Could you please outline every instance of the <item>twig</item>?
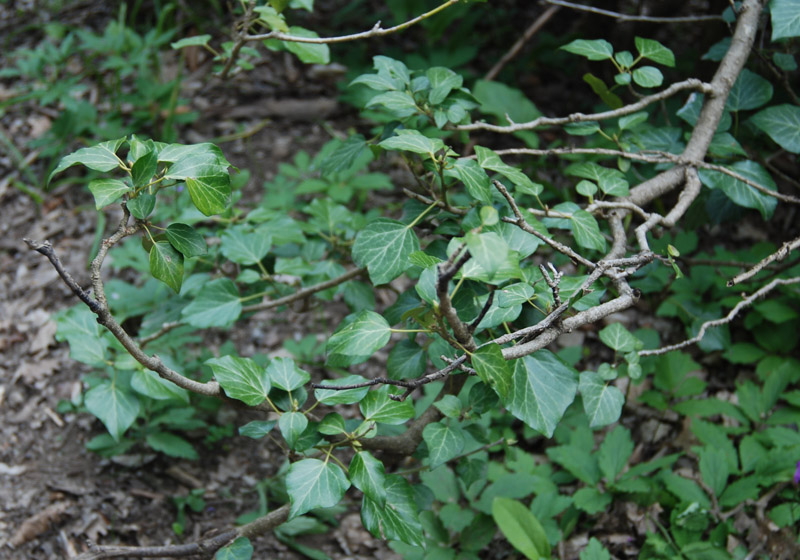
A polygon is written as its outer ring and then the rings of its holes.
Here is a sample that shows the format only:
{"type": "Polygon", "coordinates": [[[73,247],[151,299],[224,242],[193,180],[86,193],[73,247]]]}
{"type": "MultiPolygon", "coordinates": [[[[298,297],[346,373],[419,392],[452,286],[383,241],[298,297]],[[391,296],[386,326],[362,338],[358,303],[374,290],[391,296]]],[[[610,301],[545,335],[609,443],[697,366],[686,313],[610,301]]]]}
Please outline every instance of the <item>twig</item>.
{"type": "Polygon", "coordinates": [[[552,273],[552,277],[545,266],[542,264],[539,265],[539,269],[546,283],[551,290],[553,297],[555,306],[559,308],[562,304],[560,296],[559,284],[564,273],[558,272],[553,263],[547,263],[552,273]]]}
{"type": "Polygon", "coordinates": [[[241,312],[245,313],[262,310],[270,309],[291,303],[298,300],[306,298],[316,293],[341,284],[358,276],[365,272],[365,268],[358,268],[349,271],[336,278],[302,289],[293,294],[274,300],[264,302],[243,307],[241,312]]]}
{"type": "Polygon", "coordinates": [[[246,42],[247,32],[253,20],[253,15],[256,4],[256,0],[250,0],[247,4],[244,15],[240,21],[241,28],[236,31],[234,45],[231,50],[230,55],[223,69],[220,73],[220,78],[224,80],[227,78],[230,71],[238,58],[239,53],[246,42]]]}
{"type": "Polygon", "coordinates": [[[183,323],[175,321],[177,322],[169,322],[162,324],[161,328],[157,331],[151,334],[146,336],[139,339],[139,344],[143,347],[149,343],[157,339],[178,327],[182,325],[183,323]]]}
{"type": "Polygon", "coordinates": [[[697,335],[680,343],[653,350],[646,350],[639,353],[640,356],[660,355],[674,350],[678,350],[699,342],[704,336],[708,329],[730,323],[742,309],[750,306],[753,302],[762,297],[780,285],[788,285],[800,283],[800,277],[795,277],[791,278],[776,278],[755,292],[748,296],[743,298],[740,302],[736,304],[726,316],[718,319],[707,321],[701,325],[697,335]]]}
{"type": "Polygon", "coordinates": [[[636,102],[614,110],[591,114],[575,113],[565,117],[552,118],[543,116],[525,123],[516,123],[509,125],[497,125],[481,122],[458,126],[454,129],[467,131],[474,130],[486,130],[499,133],[511,133],[524,130],[531,130],[543,126],[562,125],[571,123],[604,120],[634,113],[654,103],[667,98],[683,90],[696,90],[705,93],[714,93],[710,85],[695,78],[691,78],[671,85],[661,92],[644,97],[636,102]]]}
{"type": "Polygon", "coordinates": [[[693,23],[705,21],[724,21],[721,15],[701,15],[666,17],[624,14],[607,10],[570,2],[563,0],[541,0],[546,3],[557,6],[561,6],[581,11],[584,11],[617,19],[623,22],[639,22],[662,23],[693,23]]]}
{"type": "Polygon", "coordinates": [[[523,34],[490,70],[486,74],[483,79],[487,81],[493,80],[506,64],[516,56],[527,41],[545,25],[560,8],[557,6],[551,6],[546,10],[527,28],[523,34]]]}
{"type": "Polygon", "coordinates": [[[783,261],[791,251],[800,247],[800,236],[791,241],[786,242],[775,252],[765,258],[748,270],[736,276],[732,279],[728,281],[727,286],[731,287],[751,278],[774,261],[783,261]]]}
{"type": "Polygon", "coordinates": [[[452,329],[457,343],[468,352],[474,351],[476,347],[469,326],[462,322],[451,302],[449,292],[449,282],[471,257],[470,252],[462,246],[452,254],[448,261],[437,265],[437,281],[436,290],[439,301],[439,310],[452,329]],[[463,248],[463,254],[460,254],[463,248]]]}
{"type": "Polygon", "coordinates": [[[117,231],[112,237],[103,241],[100,251],[91,264],[95,299],[91,298],[86,291],[81,288],[63,267],[49,242],[41,243],[28,239],[24,240],[28,246],[47,257],[68,287],[97,317],[97,322],[110,331],[134,359],[148,369],[180,387],[199,394],[221,397],[224,395],[218,383],[214,381],[203,383],[188,378],[166,366],[157,356],[148,356],[128,333],[123,329],[110,312],[106,303],[102,281],[100,277],[99,268],[109,247],[124,236],[124,232],[130,230],[126,226],[127,210],[125,210],[126,218],[123,218],[117,231]]]}
{"type": "Polygon", "coordinates": [[[463,208],[454,207],[448,203],[438,199],[431,199],[419,193],[417,193],[405,187],[403,191],[405,195],[422,203],[428,206],[435,204],[446,211],[457,215],[464,216],[468,213],[468,210],[463,208]]]}
{"type": "Polygon", "coordinates": [[[495,290],[491,289],[484,305],[477,317],[470,324],[468,328],[470,333],[473,334],[491,307],[494,300],[495,290]]]}
{"type": "Polygon", "coordinates": [[[503,184],[496,180],[492,182],[498,190],[504,197],[513,211],[515,218],[504,217],[503,221],[517,225],[522,230],[535,236],[557,251],[567,256],[574,262],[580,263],[593,269],[596,267],[596,264],[575,252],[573,249],[537,231],[527,223],[515,201],[503,184]]]}
{"type": "Polygon", "coordinates": [[[790,195],[783,194],[776,191],[771,190],[741,174],[724,166],[702,162],[697,162],[696,165],[703,168],[719,172],[727,175],[750,186],[765,195],[770,196],[787,203],[800,204],[800,198],[790,195]]]}
{"type": "Polygon", "coordinates": [[[323,37],[304,37],[287,34],[277,31],[272,31],[266,34],[250,35],[245,36],[245,40],[250,42],[274,39],[292,42],[318,44],[332,44],[360,40],[375,37],[379,37],[400,31],[412,26],[430,17],[459,2],[461,0],[449,0],[429,11],[403,23],[390,28],[382,28],[379,20],[370,30],[349,35],[321,38],[323,37]]]}

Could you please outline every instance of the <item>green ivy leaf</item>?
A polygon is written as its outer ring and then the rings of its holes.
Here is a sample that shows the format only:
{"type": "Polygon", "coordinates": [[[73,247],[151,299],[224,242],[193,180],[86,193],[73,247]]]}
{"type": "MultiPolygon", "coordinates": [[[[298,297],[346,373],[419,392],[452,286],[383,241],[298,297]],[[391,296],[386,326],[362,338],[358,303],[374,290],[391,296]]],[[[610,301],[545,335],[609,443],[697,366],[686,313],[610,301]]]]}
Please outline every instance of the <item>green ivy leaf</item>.
{"type": "MultiPolygon", "coordinates": [[[[315,397],[320,403],[328,405],[341,404],[352,404],[361,401],[369,391],[369,387],[361,387],[361,388],[341,390],[315,389],[315,397]]],[[[366,379],[357,375],[352,375],[338,379],[325,381],[325,385],[353,385],[366,382],[366,379]]]]}
{"type": "Polygon", "coordinates": [[[576,242],[582,247],[599,251],[604,251],[606,247],[606,243],[605,239],[600,232],[598,223],[594,217],[588,212],[584,210],[578,210],[571,215],[571,221],[572,229],[576,242]]]}
{"type": "Polygon", "coordinates": [[[230,204],[231,189],[229,176],[226,174],[208,175],[193,177],[187,177],[185,180],[188,191],[195,207],[206,216],[223,213],[230,204]]]}
{"type": "Polygon", "coordinates": [[[499,156],[493,151],[487,148],[480,146],[475,146],[475,152],[477,156],[477,160],[480,167],[499,173],[507,178],[519,188],[522,192],[538,196],[543,191],[543,186],[530,180],[523,172],[516,168],[504,163],[499,156]]]}
{"type": "Polygon", "coordinates": [[[428,445],[430,468],[433,469],[455,457],[463,451],[466,440],[462,430],[456,426],[451,426],[438,421],[427,425],[423,430],[423,439],[428,445]]]}
{"type": "Polygon", "coordinates": [[[733,86],[726,101],[725,109],[729,111],[738,111],[755,109],[764,105],[769,102],[773,94],[773,87],[770,82],[757,74],[746,69],[743,69],[733,86]]]}
{"type": "Polygon", "coordinates": [[[291,506],[289,518],[292,519],[313,509],[332,507],[338,504],[345,492],[350,486],[350,482],[340,467],[332,462],[326,462],[316,459],[304,459],[291,465],[286,478],[286,489],[290,498],[291,506]]]}
{"type": "MultiPolygon", "coordinates": [[[[330,49],[328,45],[323,43],[318,44],[312,43],[305,43],[290,41],[281,41],[286,49],[294,54],[303,62],[307,64],[329,64],[330,60],[330,49]]],[[[316,32],[297,26],[291,26],[288,31],[289,35],[308,38],[318,38],[319,36],[316,32]]]]}
{"type": "Polygon", "coordinates": [[[288,412],[281,415],[278,422],[279,427],[282,435],[290,449],[294,449],[297,442],[301,435],[308,426],[308,420],[304,413],[298,412],[288,412]]]}
{"type": "Polygon", "coordinates": [[[578,384],[576,380],[576,371],[547,350],[540,350],[534,354],[516,360],[512,378],[513,384],[509,395],[502,399],[513,415],[534,429],[550,437],[567,408],[574,400],[578,384]]]}
{"type": "MultiPolygon", "coordinates": [[[[713,189],[720,189],[737,205],[758,210],[761,214],[764,220],[770,219],[777,205],[777,199],[756,190],[745,183],[720,172],[708,170],[700,170],[699,175],[703,184],[713,189]]],[[[777,187],[768,172],[759,164],[749,160],[744,160],[733,163],[729,168],[772,191],[776,191],[777,187]]]]}
{"type": "Polygon", "coordinates": [[[398,475],[388,475],[384,486],[386,491],[386,502],[385,506],[365,495],[361,511],[362,522],[365,527],[375,538],[397,540],[415,546],[423,546],[425,541],[421,525],[418,518],[418,508],[414,499],[413,491],[407,481],[398,475]]]}
{"type": "Polygon", "coordinates": [[[193,460],[198,459],[199,456],[191,444],[184,439],[171,433],[159,431],[149,433],[146,437],[146,442],[151,448],[168,456],[193,460]]]}
{"type": "Polygon", "coordinates": [[[633,70],[633,81],[640,86],[647,88],[657,87],[663,84],[663,75],[660,70],[655,67],[649,66],[642,66],[633,70]]]}
{"type": "Polygon", "coordinates": [[[585,372],[580,375],[579,389],[581,393],[585,412],[589,420],[590,427],[594,428],[604,426],[617,421],[620,417],[625,397],[619,389],[605,381],[601,375],[593,372],[585,372]]]}
{"type": "Polygon", "coordinates": [[[395,401],[389,397],[389,387],[385,386],[381,388],[370,392],[359,402],[359,408],[366,422],[380,422],[386,424],[401,424],[414,417],[414,408],[410,401],[395,401]]]}
{"type": "Polygon", "coordinates": [[[99,210],[119,199],[124,194],[132,190],[123,181],[116,179],[103,178],[90,181],[88,186],[95,199],[96,210],[99,210]]]}
{"type": "Polygon", "coordinates": [[[409,266],[408,258],[411,253],[420,249],[419,242],[415,233],[410,227],[397,221],[384,218],[380,218],[368,224],[357,236],[352,251],[353,258],[361,266],[366,266],[372,283],[376,285],[386,284],[404,272],[409,266]]]}
{"type": "Polygon", "coordinates": [[[350,170],[359,157],[367,147],[366,139],[360,134],[356,134],[348,137],[345,141],[340,143],[322,162],[320,166],[320,170],[324,177],[329,177],[336,173],[350,170]]]}
{"type": "Polygon", "coordinates": [[[387,344],[391,336],[391,329],[387,322],[381,315],[369,310],[362,310],[355,316],[353,320],[336,331],[328,340],[326,346],[327,358],[326,363],[334,362],[339,366],[344,367],[365,361],[376,351],[387,344]]]}
{"type": "Polygon", "coordinates": [[[272,242],[270,235],[258,231],[248,232],[241,228],[231,228],[222,233],[221,239],[221,249],[224,256],[230,260],[239,264],[248,265],[254,264],[264,259],[268,253],[272,242]]]}
{"type": "Polygon", "coordinates": [[[390,353],[387,362],[387,372],[390,378],[395,379],[411,379],[416,378],[423,374],[427,363],[427,359],[425,350],[413,341],[407,340],[402,340],[395,345],[390,353]]]}
{"type": "Polygon", "coordinates": [[[566,45],[559,47],[563,50],[585,57],[590,60],[600,60],[611,59],[613,55],[613,47],[608,41],[600,39],[598,40],[591,40],[577,39],[566,45]]]}
{"type": "Polygon", "coordinates": [[[499,345],[495,344],[491,344],[480,348],[471,357],[472,364],[481,380],[493,389],[503,401],[508,400],[512,385],[512,369],[507,361],[503,358],[502,351],[499,345]]]}
{"type": "Polygon", "coordinates": [[[254,549],[248,538],[244,537],[239,537],[231,544],[219,550],[215,556],[215,560],[251,560],[254,549]]]}
{"type": "Polygon", "coordinates": [[[751,120],[757,127],[770,136],[770,138],[786,150],[796,154],[800,153],[800,107],[788,104],[783,104],[766,108],[753,116],[751,120]]]}
{"type": "Polygon", "coordinates": [[[239,428],[239,434],[254,439],[259,439],[265,436],[273,429],[277,422],[273,420],[269,421],[252,421],[239,428]]]}
{"type": "Polygon", "coordinates": [[[410,129],[395,129],[395,135],[380,142],[378,145],[388,150],[398,150],[407,151],[419,154],[426,154],[433,158],[438,151],[444,148],[444,142],[437,138],[429,138],[416,130],[410,129]]]}
{"type": "Polygon", "coordinates": [[[531,560],[549,559],[551,549],[545,530],[533,513],[519,501],[504,497],[495,497],[492,503],[492,515],[498,527],[511,544],[527,558],[531,560]]]}
{"type": "Polygon", "coordinates": [[[104,142],[94,146],[79,149],[79,150],[62,158],[58,165],[48,178],[48,183],[51,181],[53,176],[70,167],[76,164],[81,164],[90,169],[103,172],[108,172],[118,167],[122,167],[123,163],[117,155],[116,157],[116,152],[126,139],[124,137],[115,140],[104,142]]]}
{"type": "Polygon", "coordinates": [[[149,397],[156,400],[175,400],[189,405],[190,400],[188,391],[161,377],[157,374],[149,370],[138,370],[133,373],[131,381],[131,387],[138,393],[149,397]]]}
{"type": "Polygon", "coordinates": [[[381,105],[397,118],[404,118],[416,114],[419,110],[413,97],[409,93],[398,91],[388,91],[374,96],[365,105],[366,108],[373,107],[377,105],[381,105]]]}
{"type": "Polygon", "coordinates": [[[800,1],[796,0],[772,0],[770,3],[770,11],[772,26],[772,33],[771,40],[774,41],[781,39],[800,36],[800,1]]]}
{"type": "Polygon", "coordinates": [[[177,50],[185,47],[194,46],[206,46],[211,39],[211,35],[204,34],[185,38],[175,42],[172,42],[170,45],[172,49],[177,50]]]}
{"type": "Polygon", "coordinates": [[[193,228],[187,224],[179,223],[172,223],[167,228],[166,235],[171,245],[187,258],[205,255],[207,252],[207,246],[203,237],[193,228]]]}
{"type": "Polygon", "coordinates": [[[269,376],[273,386],[277,387],[286,391],[290,392],[297,388],[302,386],[310,380],[310,374],[302,369],[298,368],[293,360],[289,358],[273,358],[270,362],[266,369],[266,371],[269,376]]]}
{"type": "Polygon", "coordinates": [[[639,37],[635,37],[635,44],[639,54],[643,57],[666,66],[675,67],[675,59],[672,51],[657,41],[639,37]]]}
{"type": "Polygon", "coordinates": [[[601,330],[598,334],[602,342],[615,351],[624,353],[636,350],[641,344],[636,337],[632,334],[620,323],[612,323],[601,330]]]}
{"type": "Polygon", "coordinates": [[[140,402],[135,395],[122,387],[120,383],[106,379],[85,393],[84,403],[88,410],[103,423],[111,436],[118,442],[124,433],[133,423],[137,418],[140,408],[140,402]]]}
{"type": "Polygon", "coordinates": [[[150,151],[145,154],[140,156],[133,164],[131,168],[131,176],[133,183],[133,187],[138,188],[147,185],[151,180],[157,169],[157,153],[154,151],[150,151]]]}
{"type": "Polygon", "coordinates": [[[624,116],[619,118],[618,123],[620,130],[623,130],[635,128],[637,125],[647,121],[649,114],[645,111],[641,111],[639,112],[624,116]]]}
{"type": "Polygon", "coordinates": [[[201,328],[228,326],[240,316],[242,309],[239,293],[233,281],[227,278],[220,278],[210,282],[204,286],[192,302],[181,311],[182,318],[190,325],[201,328]]]}
{"type": "MultiPolygon", "coordinates": [[[[329,413],[322,420],[317,427],[317,431],[321,434],[330,435],[335,435],[344,433],[347,431],[344,419],[339,413],[329,413]]],[[[352,479],[352,471],[351,474],[350,472],[352,479]]]]}
{"type": "Polygon", "coordinates": [[[621,98],[609,90],[608,87],[602,79],[598,78],[590,73],[586,73],[583,77],[583,80],[590,85],[593,91],[612,109],[617,109],[623,106],[621,98]]]}
{"type": "Polygon", "coordinates": [[[624,174],[617,169],[607,168],[593,162],[583,162],[574,164],[568,166],[565,171],[566,174],[580,177],[591,180],[598,184],[601,190],[607,195],[612,196],[624,197],[629,195],[629,184],[624,178],[624,174]]]}
{"type": "Polygon", "coordinates": [[[251,406],[255,406],[265,401],[271,388],[270,380],[266,371],[251,359],[231,356],[210,359],[203,363],[212,369],[215,378],[228,396],[246,403],[251,406]]]}
{"type": "Polygon", "coordinates": [[[67,340],[70,347],[70,358],[89,365],[100,366],[106,362],[106,351],[108,344],[105,338],[101,336],[101,332],[96,315],[83,305],[79,305],[57,313],[54,317],[57,324],[56,340],[61,341],[67,340]]]}
{"type": "Polygon", "coordinates": [[[455,161],[452,168],[446,171],[447,176],[455,176],[463,183],[471,197],[479,201],[487,204],[491,203],[492,197],[492,189],[490,180],[488,176],[481,166],[473,159],[460,158],[455,161]]]}
{"type": "Polygon", "coordinates": [[[135,217],[142,220],[146,219],[154,210],[156,202],[156,196],[146,193],[140,193],[137,197],[129,200],[126,205],[131,214],[135,217]]]}
{"type": "Polygon", "coordinates": [[[367,451],[361,451],[354,454],[349,467],[349,474],[352,484],[379,506],[384,508],[387,496],[386,485],[386,476],[383,463],[375,458],[367,451]]]}
{"type": "Polygon", "coordinates": [[[509,249],[507,244],[497,233],[491,232],[477,234],[472,232],[468,232],[465,237],[466,243],[471,255],[477,262],[482,269],[491,277],[504,265],[507,260],[509,249]]]}
{"type": "Polygon", "coordinates": [[[153,244],[150,251],[149,258],[150,270],[152,275],[166,284],[170,287],[177,293],[179,293],[183,278],[184,268],[183,264],[184,258],[182,254],[177,251],[167,242],[160,241],[153,244]]]}
{"type": "Polygon", "coordinates": [[[384,74],[377,73],[379,74],[364,74],[357,77],[349,83],[350,86],[354,85],[361,84],[378,91],[384,91],[397,90],[402,88],[402,84],[398,83],[398,81],[384,74]]]}

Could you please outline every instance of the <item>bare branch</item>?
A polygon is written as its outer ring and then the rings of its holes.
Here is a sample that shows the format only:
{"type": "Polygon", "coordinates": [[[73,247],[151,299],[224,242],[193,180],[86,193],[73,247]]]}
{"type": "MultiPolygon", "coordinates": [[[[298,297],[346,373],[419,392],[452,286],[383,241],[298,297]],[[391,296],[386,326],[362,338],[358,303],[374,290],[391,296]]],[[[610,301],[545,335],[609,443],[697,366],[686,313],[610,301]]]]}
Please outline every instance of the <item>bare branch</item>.
{"type": "MultiPolygon", "coordinates": [[[[693,129],[692,135],[681,157],[683,162],[693,162],[702,161],[705,157],[724,110],[727,98],[750,53],[758,28],[759,15],[767,0],[746,0],[742,5],[730,47],[721,62],[710,84],[706,85],[704,92],[706,96],[697,121],[693,129]]],[[[627,199],[641,207],[675,188],[683,180],[683,168],[676,166],[633,188],[627,199]]]]}
{"type": "Polygon", "coordinates": [[[403,23],[390,28],[382,28],[379,21],[370,30],[349,35],[323,38],[315,37],[304,37],[287,34],[277,31],[273,31],[265,34],[251,35],[246,36],[245,40],[250,42],[271,39],[293,42],[319,44],[332,44],[360,40],[375,37],[379,37],[400,31],[412,26],[434,15],[459,2],[461,0],[449,0],[429,11],[403,23]]]}
{"type": "Polygon", "coordinates": [[[570,2],[563,0],[541,0],[546,3],[557,6],[561,6],[580,11],[584,11],[617,19],[622,22],[639,22],[662,23],[693,23],[707,21],[724,21],[721,15],[694,15],[688,16],[666,17],[624,14],[581,4],[570,2]]]}
{"type": "Polygon", "coordinates": [[[148,356],[128,333],[121,326],[114,318],[106,305],[102,282],[100,277],[99,268],[108,250],[113,244],[125,235],[117,235],[126,228],[124,219],[117,233],[110,238],[103,241],[99,253],[92,263],[92,274],[96,300],[92,300],[77,284],[63,267],[54,251],[50,243],[40,243],[27,239],[26,243],[33,249],[47,257],[73,292],[82,300],[97,317],[97,322],[109,330],[125,348],[133,358],[145,367],[182,388],[200,394],[211,396],[223,397],[224,395],[218,383],[214,381],[203,383],[188,378],[166,366],[157,356],[148,356]]]}
{"type": "Polygon", "coordinates": [[[504,217],[503,221],[517,225],[522,230],[535,236],[557,251],[569,257],[574,262],[580,263],[591,268],[595,268],[596,264],[575,252],[573,249],[539,232],[529,225],[523,216],[516,202],[507,190],[503,184],[496,180],[492,182],[498,190],[504,197],[513,211],[515,218],[504,217]]]}
{"type": "Polygon", "coordinates": [[[179,558],[203,554],[210,555],[226,545],[237,537],[237,530],[228,530],[213,537],[194,543],[174,545],[143,547],[131,546],[99,546],[90,544],[90,550],[78,556],[76,560],[97,560],[111,558],[129,557],[138,558],[179,558]]]}
{"type": "Polygon", "coordinates": [[[704,336],[708,329],[730,323],[742,309],[749,307],[756,300],[764,296],[778,286],[800,283],[800,277],[795,277],[791,278],[776,278],[750,295],[745,297],[724,317],[719,319],[707,321],[702,324],[696,336],[679,343],[653,350],[647,350],[639,352],[640,356],[660,355],[674,350],[678,350],[699,342],[704,336]]]}
{"type": "Polygon", "coordinates": [[[454,127],[458,130],[487,130],[499,133],[511,133],[524,130],[530,130],[544,126],[562,125],[571,123],[604,120],[635,113],[654,103],[670,97],[681,91],[688,90],[695,90],[708,93],[712,91],[709,85],[695,78],[691,78],[684,81],[673,84],[661,92],[644,97],[636,102],[617,109],[593,114],[574,113],[566,117],[551,118],[542,116],[532,121],[507,125],[494,125],[483,122],[475,123],[454,127]]]}
{"type": "Polygon", "coordinates": [[[751,278],[770,264],[775,261],[783,261],[788,255],[792,251],[800,247],[800,236],[791,241],[786,242],[775,252],[765,258],[748,270],[736,276],[732,279],[728,281],[727,286],[732,287],[751,278]]]}
{"type": "Polygon", "coordinates": [[[457,343],[468,352],[472,352],[476,347],[469,326],[462,322],[451,302],[449,291],[449,282],[471,257],[469,251],[465,249],[461,255],[462,246],[444,263],[437,264],[437,281],[436,290],[441,314],[452,329],[457,343]]]}

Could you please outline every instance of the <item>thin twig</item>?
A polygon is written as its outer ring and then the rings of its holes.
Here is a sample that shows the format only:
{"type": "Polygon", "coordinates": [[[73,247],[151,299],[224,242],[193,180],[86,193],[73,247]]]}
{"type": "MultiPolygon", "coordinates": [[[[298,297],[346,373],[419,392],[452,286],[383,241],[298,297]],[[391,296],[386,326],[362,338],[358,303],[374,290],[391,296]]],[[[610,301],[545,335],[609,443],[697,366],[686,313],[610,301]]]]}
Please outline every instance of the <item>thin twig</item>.
{"type": "Polygon", "coordinates": [[[545,25],[560,8],[557,6],[551,6],[546,10],[527,28],[523,34],[501,58],[495,64],[484,77],[483,79],[487,81],[493,80],[506,64],[515,57],[526,43],[545,25]]]}
{"type": "Polygon", "coordinates": [[[439,303],[439,310],[453,331],[453,335],[460,347],[471,353],[476,347],[470,328],[459,318],[456,310],[452,305],[449,292],[449,282],[471,257],[470,253],[467,249],[459,256],[462,248],[458,248],[446,262],[438,264],[436,268],[437,272],[437,279],[436,290],[439,303]]]}
{"type": "Polygon", "coordinates": [[[766,257],[746,271],[736,276],[727,283],[728,287],[734,286],[754,276],[771,263],[775,261],[783,261],[788,255],[792,251],[800,247],[800,236],[791,241],[785,242],[777,251],[766,257]]]}
{"type": "Polygon", "coordinates": [[[707,21],[724,21],[721,15],[697,15],[668,17],[637,15],[624,14],[581,4],[570,2],[563,0],[541,0],[544,2],[552,5],[565,7],[580,11],[584,11],[599,15],[615,18],[622,22],[638,22],[661,23],[693,23],[707,21]]]}
{"type": "Polygon", "coordinates": [[[729,313],[724,317],[717,319],[704,322],[700,327],[697,335],[682,342],[657,349],[641,351],[640,356],[660,355],[674,350],[678,350],[699,342],[704,336],[708,329],[730,323],[742,309],[749,307],[756,300],[764,296],[778,286],[800,283],[800,277],[794,277],[792,278],[776,278],[755,292],[745,297],[733,307],[729,313]]]}
{"type": "Polygon", "coordinates": [[[262,310],[270,309],[291,303],[298,300],[304,299],[316,293],[341,284],[358,276],[364,273],[366,269],[362,268],[358,268],[349,271],[337,277],[321,283],[300,290],[293,294],[288,295],[281,298],[243,307],[241,312],[245,313],[262,310]]]}
{"type": "Polygon", "coordinates": [[[257,41],[262,41],[270,39],[300,43],[323,44],[332,44],[360,40],[375,37],[379,37],[400,31],[412,26],[430,17],[459,2],[461,0],[449,0],[429,11],[403,23],[389,28],[382,28],[379,20],[370,30],[358,33],[348,35],[331,37],[305,37],[288,34],[277,31],[272,31],[266,34],[250,35],[245,36],[245,40],[250,42],[257,41]]]}
{"type": "Polygon", "coordinates": [[[492,181],[498,191],[504,196],[516,218],[503,217],[503,221],[517,225],[522,230],[535,236],[557,251],[569,257],[574,262],[580,263],[591,268],[595,268],[596,264],[575,252],[573,249],[539,232],[529,225],[523,216],[516,202],[503,184],[496,180],[492,181]]]}
{"type": "Polygon", "coordinates": [[[565,117],[552,118],[543,116],[525,123],[516,123],[509,125],[494,125],[482,122],[456,126],[456,130],[487,130],[499,133],[511,133],[526,130],[532,130],[539,127],[590,121],[599,121],[622,116],[634,113],[652,104],[672,96],[681,91],[688,90],[695,90],[705,93],[714,93],[709,85],[695,78],[691,78],[671,85],[661,92],[644,97],[636,102],[614,110],[591,114],[575,113],[565,117]]]}

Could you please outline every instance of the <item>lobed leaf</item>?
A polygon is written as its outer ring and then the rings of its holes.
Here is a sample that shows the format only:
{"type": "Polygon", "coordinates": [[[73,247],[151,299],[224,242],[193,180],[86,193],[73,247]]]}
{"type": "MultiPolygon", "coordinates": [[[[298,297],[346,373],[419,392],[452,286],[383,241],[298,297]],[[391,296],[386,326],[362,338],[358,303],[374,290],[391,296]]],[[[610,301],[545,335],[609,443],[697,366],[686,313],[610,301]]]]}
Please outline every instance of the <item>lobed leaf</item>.
{"type": "Polygon", "coordinates": [[[286,488],[291,504],[289,519],[292,519],[313,509],[332,507],[338,504],[345,492],[350,486],[350,481],[338,465],[316,459],[304,459],[291,464],[286,479],[286,488]]]}
{"type": "Polygon", "coordinates": [[[251,359],[231,356],[208,359],[204,364],[211,368],[217,381],[229,397],[242,401],[251,406],[257,405],[265,401],[271,388],[270,380],[266,371],[251,359]]]}

